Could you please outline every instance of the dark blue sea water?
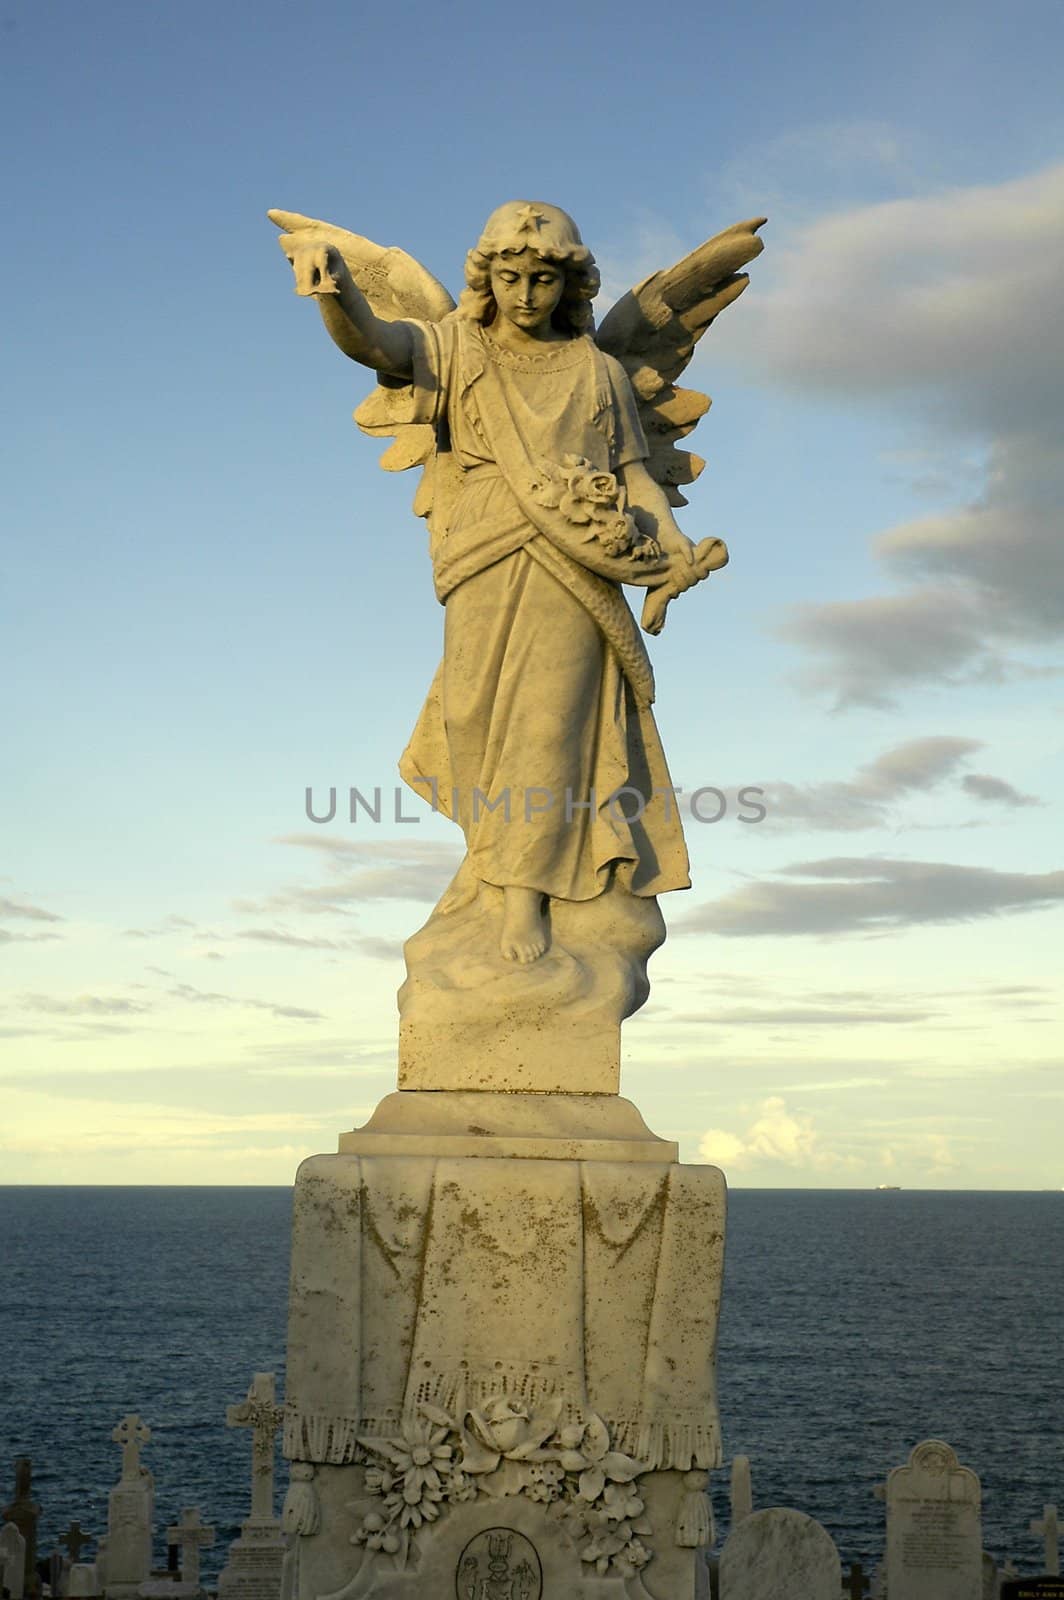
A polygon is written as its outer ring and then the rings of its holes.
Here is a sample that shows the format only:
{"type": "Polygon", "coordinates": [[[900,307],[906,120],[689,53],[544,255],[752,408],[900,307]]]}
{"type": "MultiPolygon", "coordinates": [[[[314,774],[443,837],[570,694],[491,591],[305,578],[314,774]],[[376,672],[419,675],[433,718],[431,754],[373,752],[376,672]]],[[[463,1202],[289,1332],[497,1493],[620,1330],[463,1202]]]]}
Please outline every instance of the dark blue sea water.
{"type": "MultiPolygon", "coordinates": [[[[1026,1573],[1039,1570],[1039,1542],[1025,1530],[1045,1501],[1064,1497],[1064,1193],[737,1191],[732,1192],[719,1373],[726,1454],[747,1453],[753,1459],[755,1504],[791,1504],[826,1523],[846,1560],[872,1565],[883,1549],[883,1510],[872,1489],[924,1437],[943,1437],[983,1479],[985,1546],[1026,1573]]],[[[155,1475],[159,1560],[164,1556],[162,1531],[184,1506],[198,1504],[218,1535],[203,1571],[213,1578],[249,1507],[249,1435],[225,1427],[225,1405],[243,1398],[253,1371],[275,1371],[282,1393],[291,1191],[271,1188],[0,1188],[0,1468],[6,1504],[14,1455],[32,1455],[44,1553],[73,1517],[94,1534],[106,1531],[107,1494],[121,1462],[109,1433],[125,1411],[138,1410],[153,1430],[143,1459],[155,1475]]],[[[727,1532],[726,1468],[713,1488],[719,1532],[727,1532]]]]}

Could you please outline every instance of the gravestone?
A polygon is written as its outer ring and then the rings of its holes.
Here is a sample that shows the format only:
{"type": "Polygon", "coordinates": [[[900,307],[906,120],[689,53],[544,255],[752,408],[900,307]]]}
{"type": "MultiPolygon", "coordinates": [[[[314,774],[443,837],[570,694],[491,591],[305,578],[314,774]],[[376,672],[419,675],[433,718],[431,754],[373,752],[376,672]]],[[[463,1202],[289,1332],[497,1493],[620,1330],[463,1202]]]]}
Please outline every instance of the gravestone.
{"type": "Polygon", "coordinates": [[[9,1600],[22,1600],[25,1583],[25,1564],[26,1548],[25,1541],[17,1526],[11,1522],[5,1522],[0,1530],[0,1587],[9,1600]]]}
{"type": "Polygon", "coordinates": [[[56,1547],[50,1554],[46,1563],[38,1563],[38,1569],[42,1577],[42,1581],[47,1583],[52,1597],[58,1597],[65,1593],[65,1578],[70,1564],[69,1559],[56,1547]]]}
{"type": "Polygon", "coordinates": [[[60,1536],[60,1542],[66,1547],[71,1564],[80,1563],[82,1550],[89,1544],[94,1541],[95,1536],[82,1530],[77,1520],[71,1522],[70,1526],[66,1532],[60,1536]]]}
{"type": "Polygon", "coordinates": [[[13,1501],[0,1512],[0,1520],[15,1525],[25,1544],[23,1578],[23,1594],[29,1597],[40,1594],[41,1582],[37,1569],[37,1529],[41,1507],[32,1499],[32,1463],[29,1457],[21,1456],[16,1459],[14,1469],[15,1477],[13,1501]]]}
{"type": "Polygon", "coordinates": [[[244,1401],[227,1408],[227,1425],[252,1429],[252,1480],[251,1515],[242,1525],[241,1534],[230,1546],[227,1562],[219,1577],[218,1592],[222,1600],[277,1600],[280,1590],[285,1544],[280,1522],[274,1515],[274,1465],[277,1433],[283,1421],[283,1407],[276,1403],[274,1374],[258,1373],[244,1401]]]}
{"type": "Polygon", "coordinates": [[[183,1510],[180,1523],[167,1529],[166,1534],[168,1544],[178,1546],[181,1557],[181,1589],[189,1592],[200,1590],[200,1554],[202,1549],[212,1546],[215,1540],[215,1529],[203,1525],[199,1508],[191,1507],[183,1510]]]}
{"type": "Polygon", "coordinates": [[[961,1466],[950,1445],[932,1439],[916,1446],[907,1465],[891,1470],[885,1488],[887,1515],[887,1584],[889,1600],[981,1600],[983,1586],[979,1480],[975,1473],[961,1466]]]}
{"type": "Polygon", "coordinates": [[[107,1593],[107,1535],[100,1537],[97,1543],[96,1566],[98,1579],[102,1592],[107,1593]]]}
{"type": "Polygon", "coordinates": [[[984,1551],[981,1558],[982,1568],[982,1600],[998,1600],[999,1590],[999,1575],[995,1558],[988,1552],[984,1551]]]}
{"type": "Polygon", "coordinates": [[[735,1527],[752,1513],[752,1496],[751,1466],[749,1457],[741,1454],[733,1458],[730,1483],[731,1517],[731,1527],[735,1527]]]}
{"type": "Polygon", "coordinates": [[[80,1522],[72,1522],[66,1532],[59,1534],[59,1544],[66,1544],[67,1550],[70,1560],[70,1565],[75,1566],[82,1558],[82,1551],[87,1544],[92,1544],[97,1535],[93,1533],[85,1533],[80,1522]]]}
{"type": "Polygon", "coordinates": [[[1032,1520],[1029,1526],[1032,1533],[1042,1535],[1044,1542],[1044,1570],[1047,1575],[1060,1576],[1059,1537],[1059,1525],[1056,1505],[1046,1505],[1043,1509],[1042,1520],[1032,1520]]]}
{"type": "Polygon", "coordinates": [[[750,1513],[728,1536],[719,1560],[719,1600],[839,1600],[842,1582],[840,1558],[830,1535],[820,1524],[801,1512],[784,1508],[772,1508],[750,1513]]]}
{"type": "MultiPolygon", "coordinates": [[[[711,1530],[703,1482],[721,1460],[715,1360],[725,1217],[724,1177],[713,1168],[681,1165],[675,1143],[654,1137],[619,1089],[621,1023],[647,998],[646,962],[664,934],[656,896],[688,884],[686,855],[652,720],[653,674],[619,584],[658,574],[642,618],[649,633],[661,629],[665,605],[727,558],[720,540],[691,544],[674,530],[661,489],[686,467],[655,454],[647,505],[661,541],[649,541],[608,464],[625,459],[624,428],[643,451],[636,396],[672,385],[702,323],[747,283],[736,269],[759,252],[758,223],[738,223],[626,297],[592,337],[583,333],[598,273],[572,219],[554,205],[513,200],[493,211],[475,252],[478,263],[514,254],[557,262],[534,313],[484,291],[475,323],[452,319],[452,297],[408,255],[293,213],[272,212],[300,294],[315,299],[344,352],[401,378],[404,390],[381,387],[358,412],[360,424],[381,435],[405,429],[385,463],[431,461],[418,508],[432,510],[436,556],[464,460],[444,430],[474,430],[474,454],[504,495],[506,525],[471,517],[472,545],[452,543],[433,576],[448,606],[444,658],[401,770],[422,796],[446,772],[444,807],[466,831],[467,857],[427,924],[408,941],[400,1011],[398,1085],[364,1127],[340,1134],[340,1151],[303,1162],[294,1193],[284,1451],[301,1476],[289,1504],[292,1600],[339,1594],[392,1600],[594,1600],[699,1600],[711,1530]],[[640,773],[648,788],[625,787],[629,814],[612,806],[617,778],[640,773]],[[578,328],[557,296],[580,296],[578,328]],[[355,321],[383,340],[361,344],[355,321]]],[[[685,433],[706,402],[671,389],[651,429],[685,433]]]]}
{"type": "Polygon", "coordinates": [[[69,1569],[66,1592],[70,1600],[96,1600],[102,1594],[95,1565],[90,1563],[75,1563],[69,1569]]]}
{"type": "Polygon", "coordinates": [[[150,1575],[152,1551],[152,1523],[154,1504],[154,1481],[149,1471],[140,1463],[140,1450],[151,1438],[150,1430],[135,1413],[125,1415],[112,1431],[111,1440],[122,1447],[122,1471],[119,1483],[110,1491],[106,1575],[107,1600],[119,1600],[136,1595],[139,1587],[150,1575]]]}

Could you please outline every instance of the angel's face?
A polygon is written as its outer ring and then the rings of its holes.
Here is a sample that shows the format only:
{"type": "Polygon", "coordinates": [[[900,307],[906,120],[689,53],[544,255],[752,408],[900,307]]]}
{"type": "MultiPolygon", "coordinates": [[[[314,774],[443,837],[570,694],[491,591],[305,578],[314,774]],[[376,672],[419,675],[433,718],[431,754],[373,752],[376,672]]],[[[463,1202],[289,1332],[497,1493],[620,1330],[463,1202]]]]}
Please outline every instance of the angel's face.
{"type": "Polygon", "coordinates": [[[500,314],[515,327],[531,337],[543,338],[550,334],[552,316],[562,297],[565,285],[565,276],[562,268],[540,257],[527,248],[519,252],[508,252],[494,257],[491,263],[491,286],[500,314]]]}

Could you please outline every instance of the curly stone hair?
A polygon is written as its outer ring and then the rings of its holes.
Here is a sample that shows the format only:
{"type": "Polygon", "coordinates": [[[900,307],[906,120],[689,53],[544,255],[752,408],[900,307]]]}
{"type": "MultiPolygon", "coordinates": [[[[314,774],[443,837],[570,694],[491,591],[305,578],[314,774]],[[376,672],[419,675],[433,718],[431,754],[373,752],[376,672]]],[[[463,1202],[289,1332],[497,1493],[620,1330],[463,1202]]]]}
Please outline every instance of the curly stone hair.
{"type": "Polygon", "coordinates": [[[467,255],[465,266],[466,287],[459,298],[458,314],[488,327],[497,314],[497,305],[491,286],[491,262],[502,254],[520,254],[528,248],[544,261],[564,268],[565,280],[562,296],[552,318],[554,327],[572,337],[595,331],[591,303],[600,288],[600,276],[591,251],[584,245],[573,219],[558,208],[541,203],[511,202],[493,212],[477,245],[467,255]]]}

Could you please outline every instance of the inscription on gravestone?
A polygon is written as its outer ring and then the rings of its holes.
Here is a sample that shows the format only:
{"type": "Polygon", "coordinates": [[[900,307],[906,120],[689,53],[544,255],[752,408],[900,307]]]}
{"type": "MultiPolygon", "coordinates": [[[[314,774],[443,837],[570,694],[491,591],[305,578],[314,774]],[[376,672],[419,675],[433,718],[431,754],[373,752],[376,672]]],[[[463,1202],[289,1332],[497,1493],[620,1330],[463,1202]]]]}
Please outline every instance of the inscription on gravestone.
{"type": "Polygon", "coordinates": [[[903,1565],[914,1572],[956,1571],[965,1561],[970,1540],[965,1524],[964,1507],[945,1503],[912,1506],[908,1511],[909,1525],[900,1536],[903,1565]]]}

